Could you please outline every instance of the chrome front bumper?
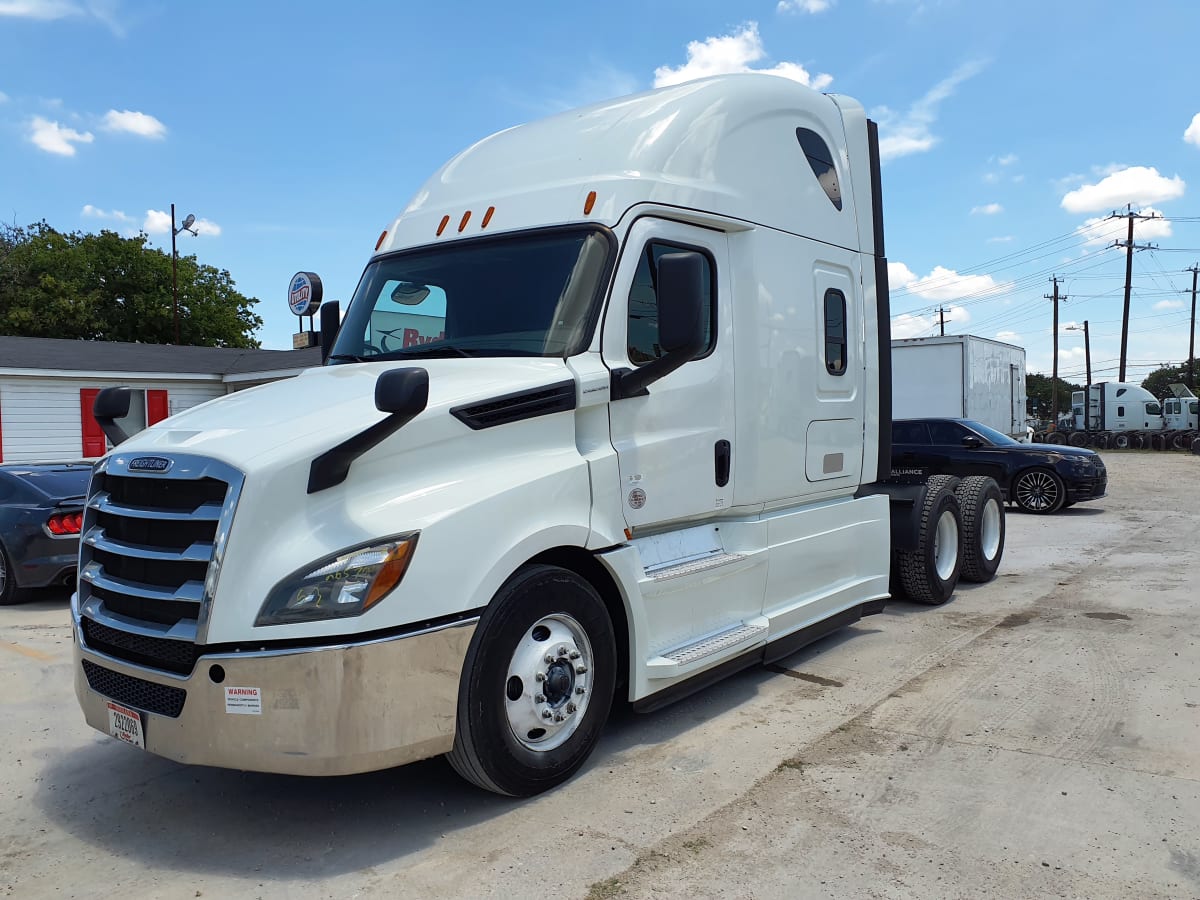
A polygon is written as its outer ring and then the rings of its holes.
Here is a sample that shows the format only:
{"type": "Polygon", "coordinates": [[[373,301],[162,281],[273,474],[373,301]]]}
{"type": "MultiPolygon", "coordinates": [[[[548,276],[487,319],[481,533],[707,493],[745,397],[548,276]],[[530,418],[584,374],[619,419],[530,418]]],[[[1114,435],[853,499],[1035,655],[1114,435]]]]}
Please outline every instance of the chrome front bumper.
{"type": "Polygon", "coordinates": [[[80,624],[76,617],[74,649],[75,691],[89,726],[108,733],[107,696],[92,689],[82,662],[103,668],[105,682],[131,686],[129,679],[140,679],[137,689],[187,691],[178,717],[142,711],[142,724],[146,750],[182,763],[275,773],[328,776],[380,770],[449,752],[454,740],[460,674],[477,619],[399,637],[324,647],[200,656],[189,676],[178,676],[118,660],[84,647],[80,624]],[[226,687],[256,687],[261,693],[260,713],[227,712],[226,687]]]}

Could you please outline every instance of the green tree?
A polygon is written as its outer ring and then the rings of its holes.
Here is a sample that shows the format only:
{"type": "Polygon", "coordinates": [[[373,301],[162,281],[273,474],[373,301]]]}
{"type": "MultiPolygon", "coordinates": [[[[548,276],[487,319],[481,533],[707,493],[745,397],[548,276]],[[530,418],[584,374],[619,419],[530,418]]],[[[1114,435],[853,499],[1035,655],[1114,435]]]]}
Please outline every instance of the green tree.
{"type": "MultiPolygon", "coordinates": [[[[1053,379],[1049,376],[1036,373],[1028,373],[1026,377],[1026,394],[1029,413],[1046,420],[1050,419],[1053,400],[1052,395],[1053,379]]],[[[1069,382],[1059,378],[1057,382],[1058,386],[1058,410],[1060,415],[1071,410],[1071,392],[1083,390],[1083,386],[1069,382]]]]}
{"type": "MultiPolygon", "coordinates": [[[[26,227],[0,226],[0,334],[25,336],[169,344],[175,342],[171,255],[147,245],[147,234],[127,238],[111,231],[61,233],[43,222],[26,227]]],[[[179,342],[188,345],[252,348],[260,346],[253,336],[263,321],[252,309],[260,301],[237,292],[229,272],[199,263],[194,256],[178,258],[179,342]]]]}
{"type": "MultiPolygon", "coordinates": [[[[1165,365],[1150,373],[1142,383],[1142,386],[1160,400],[1174,396],[1169,387],[1172,384],[1188,384],[1189,363],[1186,361],[1178,365],[1165,365]]],[[[1192,364],[1196,373],[1200,376],[1200,361],[1193,359],[1192,364]]]]}

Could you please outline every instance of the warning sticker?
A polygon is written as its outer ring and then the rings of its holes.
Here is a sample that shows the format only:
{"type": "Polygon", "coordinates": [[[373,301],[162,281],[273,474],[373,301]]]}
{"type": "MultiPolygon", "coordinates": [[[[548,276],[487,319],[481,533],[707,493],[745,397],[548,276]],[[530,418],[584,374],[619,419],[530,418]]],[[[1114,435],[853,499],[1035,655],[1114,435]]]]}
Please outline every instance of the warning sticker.
{"type": "Polygon", "coordinates": [[[261,689],[254,687],[224,687],[226,714],[261,715],[262,711],[262,694],[261,689]]]}

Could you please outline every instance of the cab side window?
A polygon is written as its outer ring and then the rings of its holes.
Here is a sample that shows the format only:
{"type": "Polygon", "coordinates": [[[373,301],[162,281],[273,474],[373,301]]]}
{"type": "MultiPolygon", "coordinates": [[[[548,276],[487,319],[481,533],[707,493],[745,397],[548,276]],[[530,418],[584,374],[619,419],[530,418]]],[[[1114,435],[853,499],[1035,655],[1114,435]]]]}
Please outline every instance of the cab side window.
{"type": "Polygon", "coordinates": [[[917,444],[926,445],[930,443],[928,427],[924,422],[912,422],[898,421],[893,423],[892,430],[892,439],[895,444],[917,444]]]}
{"type": "Polygon", "coordinates": [[[932,441],[935,445],[958,445],[969,432],[963,426],[950,422],[933,422],[929,424],[932,441]]]}
{"type": "MultiPolygon", "coordinates": [[[[647,244],[641,255],[630,292],[628,306],[628,357],[634,365],[640,366],[659,358],[665,353],[658,340],[658,304],[657,299],[658,261],[666,253],[696,250],[692,248],[655,241],[647,244]]],[[[704,262],[702,280],[704,298],[704,318],[706,325],[706,337],[703,349],[695,357],[700,358],[709,354],[715,343],[716,317],[714,265],[711,257],[701,251],[704,262]]]]}

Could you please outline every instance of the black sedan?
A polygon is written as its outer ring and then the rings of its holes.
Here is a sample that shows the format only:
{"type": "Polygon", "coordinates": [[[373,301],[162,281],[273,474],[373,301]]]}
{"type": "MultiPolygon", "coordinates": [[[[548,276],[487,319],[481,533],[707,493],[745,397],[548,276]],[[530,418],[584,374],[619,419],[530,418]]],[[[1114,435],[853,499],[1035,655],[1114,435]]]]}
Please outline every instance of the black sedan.
{"type": "Polygon", "coordinates": [[[0,464],[0,605],[12,604],[23,597],[25,589],[70,584],[75,576],[84,501],[92,467],[85,463],[0,464]]]}
{"type": "Polygon", "coordinates": [[[1104,497],[1107,486],[1107,473],[1101,457],[1092,450],[1061,445],[1021,443],[1002,433],[972,420],[930,418],[893,421],[892,430],[892,467],[894,476],[933,474],[986,475],[995,479],[1009,502],[1030,513],[1051,513],[1077,502],[1104,497]]]}

